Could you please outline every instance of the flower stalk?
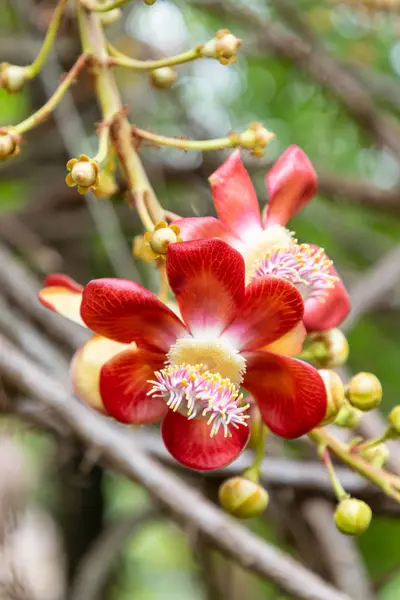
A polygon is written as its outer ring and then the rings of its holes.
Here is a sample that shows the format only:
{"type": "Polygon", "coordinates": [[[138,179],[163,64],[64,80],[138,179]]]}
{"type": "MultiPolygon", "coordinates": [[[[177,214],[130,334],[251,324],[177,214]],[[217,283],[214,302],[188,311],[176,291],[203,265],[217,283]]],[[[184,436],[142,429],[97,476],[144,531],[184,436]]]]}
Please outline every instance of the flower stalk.
{"type": "Polygon", "coordinates": [[[172,66],[191,62],[197,59],[203,58],[202,50],[202,46],[199,45],[187,51],[174,56],[156,60],[146,60],[144,61],[132,58],[122,53],[110,43],[108,43],[108,50],[110,54],[109,64],[112,65],[129,68],[139,71],[149,71],[169,66],[172,66]]]}
{"type": "Polygon", "coordinates": [[[126,4],[131,0],[112,0],[108,2],[100,3],[93,0],[81,0],[81,4],[88,10],[92,12],[103,13],[119,8],[125,4],[126,4]]]}

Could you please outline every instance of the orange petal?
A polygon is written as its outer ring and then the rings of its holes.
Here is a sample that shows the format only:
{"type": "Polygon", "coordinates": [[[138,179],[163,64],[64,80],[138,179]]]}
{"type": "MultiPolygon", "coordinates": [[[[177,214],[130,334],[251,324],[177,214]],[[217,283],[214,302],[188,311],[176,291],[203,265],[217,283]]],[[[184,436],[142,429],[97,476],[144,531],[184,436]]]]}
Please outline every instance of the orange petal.
{"type": "Polygon", "coordinates": [[[73,167],[78,161],[76,158],[72,158],[67,162],[66,167],[69,170],[71,170],[73,167]]]}
{"type": "Polygon", "coordinates": [[[101,412],[106,412],[100,395],[100,371],[105,362],[120,352],[132,346],[128,346],[103,337],[98,335],[94,335],[76,352],[73,358],[70,371],[73,384],[76,394],[87,404],[91,407],[101,412]]]}
{"type": "Polygon", "coordinates": [[[74,187],[76,184],[73,178],[72,177],[71,173],[68,173],[65,179],[66,184],[70,187],[74,187]]]}
{"type": "Polygon", "coordinates": [[[291,330],[283,336],[271,344],[264,347],[263,350],[286,356],[293,356],[300,355],[302,351],[303,343],[307,333],[303,322],[300,322],[291,330]]]}
{"type": "Polygon", "coordinates": [[[66,287],[56,286],[48,286],[39,291],[38,297],[41,303],[47,308],[85,327],[86,327],[80,316],[80,310],[82,298],[82,292],[74,291],[66,287]]]}

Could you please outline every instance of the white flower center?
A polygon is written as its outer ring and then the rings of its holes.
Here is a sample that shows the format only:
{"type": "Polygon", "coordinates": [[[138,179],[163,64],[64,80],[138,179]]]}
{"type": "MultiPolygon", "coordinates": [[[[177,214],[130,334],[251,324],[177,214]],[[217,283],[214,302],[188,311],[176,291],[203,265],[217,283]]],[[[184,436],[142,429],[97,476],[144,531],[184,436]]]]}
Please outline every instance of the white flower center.
{"type": "Polygon", "coordinates": [[[250,417],[245,413],[249,409],[249,404],[243,404],[243,397],[236,386],[227,378],[222,378],[220,374],[210,373],[203,364],[185,364],[169,366],[155,373],[156,380],[149,381],[153,386],[148,395],[162,398],[171,410],[178,411],[189,419],[200,418],[207,419],[207,423],[210,427],[210,436],[214,437],[222,427],[224,437],[231,437],[230,427],[238,428],[240,425],[247,426],[246,420],[250,417]]]}
{"type": "Polygon", "coordinates": [[[296,242],[293,237],[293,233],[288,230],[284,227],[279,225],[274,225],[260,232],[254,239],[247,242],[246,249],[244,256],[246,269],[246,285],[250,282],[254,275],[256,268],[259,263],[271,249],[275,247],[284,248],[288,248],[296,242]]]}
{"type": "Polygon", "coordinates": [[[240,355],[239,351],[218,340],[201,340],[191,338],[187,339],[178,339],[175,344],[171,347],[167,356],[169,365],[173,366],[180,365],[185,363],[190,365],[203,364],[208,372],[218,374],[223,378],[229,378],[234,385],[240,385],[246,370],[246,361],[244,357],[240,355]]]}

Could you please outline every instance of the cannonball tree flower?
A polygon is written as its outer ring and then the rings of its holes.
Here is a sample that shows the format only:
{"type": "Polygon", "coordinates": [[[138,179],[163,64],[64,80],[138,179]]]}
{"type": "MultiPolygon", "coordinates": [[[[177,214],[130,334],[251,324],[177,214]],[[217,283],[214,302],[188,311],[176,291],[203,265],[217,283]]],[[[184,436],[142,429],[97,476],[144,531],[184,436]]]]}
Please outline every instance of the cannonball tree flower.
{"type": "Polygon", "coordinates": [[[169,282],[179,307],[181,319],[152,293],[137,283],[119,279],[100,279],[89,282],[83,290],[80,314],[85,324],[97,334],[122,344],[136,344],[117,354],[102,366],[100,376],[100,395],[107,413],[121,422],[141,424],[149,409],[162,420],[161,431],[165,446],[177,460],[189,467],[202,470],[221,468],[236,458],[248,442],[247,407],[240,392],[240,386],[249,391],[258,404],[263,420],[273,432],[287,439],[303,435],[321,422],[326,413],[326,392],[322,379],[314,368],[301,361],[271,352],[278,342],[302,320],[304,307],[300,293],[291,283],[274,276],[257,277],[245,288],[245,267],[242,255],[220,239],[169,244],[166,265],[169,282]]]}
{"type": "Polygon", "coordinates": [[[218,219],[212,217],[179,219],[174,223],[180,227],[181,236],[185,241],[209,237],[217,237],[223,239],[242,253],[246,264],[246,283],[256,277],[269,274],[286,278],[299,288],[305,303],[304,324],[309,331],[325,330],[338,326],[347,315],[350,307],[349,297],[332,263],[322,249],[304,244],[298,244],[286,226],[287,222],[310,201],[317,189],[316,173],[304,152],[296,146],[290,146],[278,160],[266,176],[269,200],[261,215],[255,190],[241,159],[239,151],[234,152],[210,177],[211,189],[218,219]]]}

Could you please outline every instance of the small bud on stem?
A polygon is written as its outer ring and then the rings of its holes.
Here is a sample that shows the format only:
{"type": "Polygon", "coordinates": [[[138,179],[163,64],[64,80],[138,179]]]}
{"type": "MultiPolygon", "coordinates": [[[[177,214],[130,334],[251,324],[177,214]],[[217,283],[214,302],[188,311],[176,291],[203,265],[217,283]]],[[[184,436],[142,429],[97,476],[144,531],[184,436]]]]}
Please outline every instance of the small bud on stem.
{"type": "Polygon", "coordinates": [[[308,337],[308,344],[302,357],[314,363],[317,367],[324,368],[336,368],[341,366],[346,363],[349,353],[349,348],[347,340],[343,333],[338,329],[332,329],[330,330],[313,333],[308,337]]]}
{"type": "Polygon", "coordinates": [[[244,519],[255,517],[260,515],[264,512],[268,505],[269,500],[269,496],[266,490],[260,485],[243,477],[237,476],[229,479],[224,482],[219,489],[219,499],[222,507],[231,514],[239,518],[244,519]]]}
{"type": "Polygon", "coordinates": [[[367,530],[370,524],[372,516],[372,512],[369,506],[365,502],[355,498],[348,498],[341,501],[337,507],[334,517],[336,527],[343,533],[347,535],[361,535],[367,530]]]}
{"type": "Polygon", "coordinates": [[[334,421],[342,407],[344,406],[345,399],[344,386],[342,381],[338,374],[331,370],[320,370],[319,374],[322,378],[324,382],[327,394],[327,408],[325,417],[319,426],[324,426],[334,421]]]}
{"type": "Polygon", "coordinates": [[[167,89],[176,81],[177,77],[177,73],[172,67],[166,66],[150,71],[149,75],[150,81],[153,87],[160,89],[167,89]]]}
{"type": "Polygon", "coordinates": [[[27,67],[22,67],[17,65],[13,65],[6,63],[2,63],[0,66],[0,87],[2,87],[10,93],[16,93],[20,91],[23,87],[25,82],[28,77],[28,71],[27,67]]]}
{"type": "Polygon", "coordinates": [[[346,396],[351,405],[356,408],[365,412],[372,410],[378,407],[382,400],[382,386],[378,378],[373,373],[361,372],[351,378],[346,390],[346,396]]]}

